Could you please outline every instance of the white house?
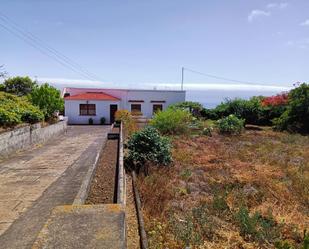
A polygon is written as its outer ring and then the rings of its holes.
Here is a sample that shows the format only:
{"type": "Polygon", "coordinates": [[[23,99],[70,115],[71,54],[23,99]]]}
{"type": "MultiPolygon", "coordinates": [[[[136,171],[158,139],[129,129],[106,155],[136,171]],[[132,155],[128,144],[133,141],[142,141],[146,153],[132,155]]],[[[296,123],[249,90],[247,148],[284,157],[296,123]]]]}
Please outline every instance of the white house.
{"type": "Polygon", "coordinates": [[[157,90],[144,90],[122,89],[106,89],[84,88],[64,88],[63,93],[65,104],[65,116],[67,116],[69,124],[88,124],[89,118],[93,119],[95,124],[99,124],[102,117],[105,117],[106,123],[110,123],[114,122],[114,115],[117,110],[128,110],[132,112],[140,112],[147,118],[151,118],[156,111],[166,109],[169,105],[185,101],[185,91],[157,90]]]}

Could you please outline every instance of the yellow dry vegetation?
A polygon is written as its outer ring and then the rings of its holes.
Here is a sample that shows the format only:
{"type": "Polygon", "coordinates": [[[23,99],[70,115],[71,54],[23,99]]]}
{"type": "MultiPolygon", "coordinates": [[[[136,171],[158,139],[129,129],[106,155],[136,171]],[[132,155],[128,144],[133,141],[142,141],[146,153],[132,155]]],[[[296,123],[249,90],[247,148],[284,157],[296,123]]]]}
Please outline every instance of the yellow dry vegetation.
{"type": "Polygon", "coordinates": [[[186,137],[173,137],[173,154],[174,162],[171,167],[153,167],[148,177],[139,177],[139,188],[142,198],[144,214],[151,248],[183,248],[187,244],[194,248],[275,248],[274,244],[279,241],[288,243],[296,248],[300,248],[302,243],[304,230],[309,228],[309,137],[293,134],[275,132],[269,129],[264,129],[259,131],[248,130],[239,136],[226,136],[215,134],[211,137],[204,136],[186,137]]]}

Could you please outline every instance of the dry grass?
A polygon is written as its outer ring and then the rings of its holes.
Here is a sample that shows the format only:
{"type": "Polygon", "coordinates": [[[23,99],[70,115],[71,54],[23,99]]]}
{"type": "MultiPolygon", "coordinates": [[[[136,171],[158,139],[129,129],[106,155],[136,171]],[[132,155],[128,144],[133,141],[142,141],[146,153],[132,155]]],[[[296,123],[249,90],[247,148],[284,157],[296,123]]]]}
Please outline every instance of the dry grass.
{"type": "Polygon", "coordinates": [[[216,134],[211,137],[202,136],[192,137],[173,137],[173,166],[169,168],[154,168],[149,177],[140,178],[139,184],[150,242],[150,248],[184,248],[187,240],[195,248],[274,248],[275,240],[287,240],[291,244],[297,246],[301,243],[303,230],[309,227],[309,137],[274,132],[270,130],[264,129],[260,131],[249,130],[240,136],[227,137],[216,134]],[[259,237],[241,231],[241,226],[235,217],[241,208],[247,208],[252,216],[257,211],[266,223],[273,220],[270,231],[265,228],[265,236],[259,237]],[[200,211],[198,218],[189,215],[194,208],[200,211]],[[200,223],[200,219],[205,219],[206,228],[200,223]],[[207,214],[204,218],[201,214],[207,214]],[[189,225],[182,227],[184,223],[189,225]]]}

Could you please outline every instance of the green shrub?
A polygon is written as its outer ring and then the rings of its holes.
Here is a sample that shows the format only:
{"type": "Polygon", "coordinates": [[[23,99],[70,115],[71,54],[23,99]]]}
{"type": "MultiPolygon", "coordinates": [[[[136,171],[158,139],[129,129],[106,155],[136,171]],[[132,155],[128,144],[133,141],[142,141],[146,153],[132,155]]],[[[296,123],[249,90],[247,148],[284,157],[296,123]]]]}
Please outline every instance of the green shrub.
{"type": "Polygon", "coordinates": [[[93,125],[94,121],[93,118],[89,118],[88,120],[88,124],[91,125],[93,125]]]}
{"type": "MultiPolygon", "coordinates": [[[[149,163],[153,163],[159,165],[167,165],[172,162],[171,151],[171,147],[169,139],[165,137],[160,136],[159,132],[153,127],[147,126],[142,130],[134,133],[130,138],[127,144],[128,152],[126,159],[126,165],[130,168],[139,172],[142,167],[149,163]]],[[[148,174],[148,172],[145,173],[148,174]]]]}
{"type": "Polygon", "coordinates": [[[221,117],[219,117],[217,112],[216,109],[210,109],[204,108],[201,112],[201,116],[206,119],[215,120],[219,119],[221,117]]]}
{"type": "Polygon", "coordinates": [[[44,116],[42,112],[36,107],[30,104],[26,97],[18,97],[14,95],[2,92],[0,92],[0,126],[10,127],[23,122],[31,123],[35,123],[43,120],[44,116]]]}
{"type": "Polygon", "coordinates": [[[106,121],[105,117],[101,117],[100,122],[101,125],[104,125],[106,121]]]}
{"type": "Polygon", "coordinates": [[[309,133],[309,84],[303,83],[298,87],[290,91],[288,95],[288,104],[287,108],[283,114],[278,118],[274,120],[274,124],[276,129],[281,130],[287,130],[293,132],[309,133]]]}
{"type": "Polygon", "coordinates": [[[39,122],[43,120],[44,120],[44,115],[37,107],[31,106],[29,105],[23,112],[21,118],[22,121],[25,122],[32,124],[39,122]]]}
{"type": "Polygon", "coordinates": [[[22,122],[21,121],[20,115],[19,115],[16,113],[8,110],[2,107],[0,107],[0,126],[9,127],[14,126],[22,122]]]}
{"type": "Polygon", "coordinates": [[[197,102],[187,101],[184,102],[177,103],[168,107],[171,109],[178,109],[185,110],[189,111],[192,115],[196,117],[200,117],[201,116],[201,112],[203,109],[203,105],[197,102]]]}
{"type": "Polygon", "coordinates": [[[220,133],[223,134],[240,134],[244,126],[244,120],[238,118],[234,115],[232,114],[227,117],[220,119],[216,122],[216,126],[217,126],[220,133]]]}
{"type": "Polygon", "coordinates": [[[151,122],[151,125],[158,129],[162,134],[184,134],[188,133],[189,130],[189,126],[192,122],[193,118],[189,111],[184,110],[168,108],[167,110],[156,113],[151,122]]]}
{"type": "Polygon", "coordinates": [[[212,119],[214,120],[222,118],[232,114],[239,118],[244,119],[246,124],[263,125],[272,125],[272,120],[279,117],[286,109],[286,104],[280,105],[276,105],[270,106],[272,105],[267,106],[263,104],[264,97],[260,96],[256,96],[246,100],[238,98],[231,100],[232,99],[227,99],[223,102],[213,109],[205,109],[201,112],[203,117],[207,119],[212,119]]]}

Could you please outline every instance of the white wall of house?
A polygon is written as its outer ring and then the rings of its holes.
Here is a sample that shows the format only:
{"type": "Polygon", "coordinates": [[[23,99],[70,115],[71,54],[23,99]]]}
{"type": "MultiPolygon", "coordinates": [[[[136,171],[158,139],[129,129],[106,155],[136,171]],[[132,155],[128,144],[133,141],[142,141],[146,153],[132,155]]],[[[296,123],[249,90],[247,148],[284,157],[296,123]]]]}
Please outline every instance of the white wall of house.
{"type": "MultiPolygon", "coordinates": [[[[108,89],[80,88],[65,88],[64,93],[68,92],[71,96],[87,92],[103,92],[110,95],[120,99],[119,101],[88,101],[89,104],[96,104],[96,110],[97,114],[95,117],[91,117],[95,120],[95,123],[99,123],[101,117],[105,117],[108,124],[110,121],[110,104],[118,103],[118,110],[123,109],[131,111],[131,104],[140,104],[142,114],[148,118],[151,118],[153,115],[153,104],[162,104],[163,110],[167,108],[169,105],[185,101],[185,91],[154,90],[142,90],[108,89]],[[134,101],[142,101],[140,102],[132,102],[134,101]]],[[[79,104],[86,103],[86,100],[65,100],[65,115],[67,116],[70,124],[76,123],[87,124],[90,116],[79,116],[79,104]]]]}
{"type": "Polygon", "coordinates": [[[100,120],[103,116],[106,120],[106,123],[110,123],[110,106],[111,104],[115,104],[117,105],[119,110],[119,101],[103,101],[87,100],[89,101],[83,100],[65,100],[65,114],[68,118],[68,123],[71,124],[88,124],[90,118],[94,119],[94,124],[100,124],[100,120]],[[80,115],[80,104],[87,104],[85,103],[91,104],[95,104],[96,106],[96,115],[85,115],[87,116],[80,115]]]}

